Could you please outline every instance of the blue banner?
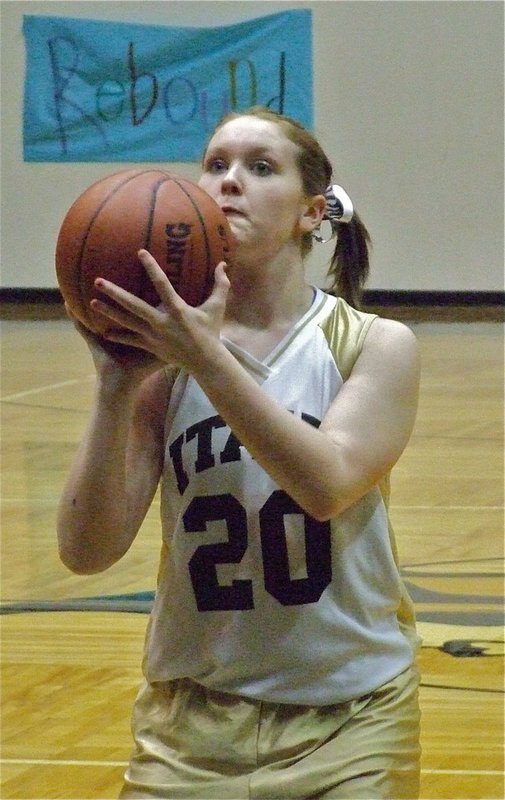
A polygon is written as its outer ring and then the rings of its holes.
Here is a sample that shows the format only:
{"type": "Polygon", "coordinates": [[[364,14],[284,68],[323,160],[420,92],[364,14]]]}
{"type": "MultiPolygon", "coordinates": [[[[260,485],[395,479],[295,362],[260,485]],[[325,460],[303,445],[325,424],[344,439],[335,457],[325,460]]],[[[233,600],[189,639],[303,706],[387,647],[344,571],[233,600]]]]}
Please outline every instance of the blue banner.
{"type": "Polygon", "coordinates": [[[27,15],[23,22],[27,58],[24,101],[24,160],[34,162],[196,161],[200,159],[206,142],[217,121],[229,110],[243,110],[252,105],[265,105],[295,118],[308,127],[312,127],[312,64],[311,11],[291,10],[220,28],[170,27],[27,15]]]}

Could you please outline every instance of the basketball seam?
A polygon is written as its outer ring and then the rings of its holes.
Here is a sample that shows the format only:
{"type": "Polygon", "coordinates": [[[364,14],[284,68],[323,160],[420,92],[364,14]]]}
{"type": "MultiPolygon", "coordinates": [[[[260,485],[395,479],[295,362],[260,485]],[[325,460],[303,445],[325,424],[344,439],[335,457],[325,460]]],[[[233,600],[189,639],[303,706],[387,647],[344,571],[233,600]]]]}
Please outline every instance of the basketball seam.
{"type": "Polygon", "coordinates": [[[87,308],[84,309],[82,283],[82,263],[89,236],[96,220],[101,211],[113,196],[126,185],[140,176],[151,173],[168,174],[156,169],[149,169],[139,171],[124,180],[110,191],[95,210],[89,222],[82,240],[76,266],[78,278],[79,294],[81,301],[81,305],[84,310],[89,318],[89,312],[87,308]]]}
{"type": "Polygon", "coordinates": [[[204,217],[201,212],[190,193],[185,188],[176,178],[172,178],[189,200],[195,211],[200,222],[205,244],[206,256],[206,268],[205,273],[207,277],[207,281],[209,282],[209,271],[211,264],[211,250],[207,230],[204,217]]]}
{"type": "MultiPolygon", "coordinates": [[[[177,183],[172,176],[167,176],[160,179],[158,183],[152,188],[151,197],[151,201],[148,218],[146,235],[144,239],[144,246],[146,250],[150,251],[150,247],[157,199],[159,190],[162,185],[167,182],[173,181],[177,183]]],[[[146,273],[145,269],[143,268],[140,283],[140,296],[144,297],[144,289],[147,283],[151,283],[146,273]]]]}

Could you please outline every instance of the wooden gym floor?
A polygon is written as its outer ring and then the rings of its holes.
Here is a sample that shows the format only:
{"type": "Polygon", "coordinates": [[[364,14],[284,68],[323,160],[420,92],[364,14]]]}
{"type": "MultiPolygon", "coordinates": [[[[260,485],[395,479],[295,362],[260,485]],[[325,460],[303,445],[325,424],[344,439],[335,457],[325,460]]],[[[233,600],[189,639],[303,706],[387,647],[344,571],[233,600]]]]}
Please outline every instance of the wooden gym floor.
{"type": "MultiPolygon", "coordinates": [[[[92,364],[84,345],[65,318],[27,319],[11,314],[2,324],[2,436],[3,442],[2,523],[2,743],[1,760],[1,798],[117,798],[130,748],[129,715],[140,677],[143,637],[157,569],[159,543],[158,508],[155,502],[133,548],[121,562],[100,576],[80,577],[69,574],[58,560],[55,535],[55,510],[61,486],[87,418],[93,390],[92,364]]],[[[435,323],[411,322],[423,351],[423,376],[419,417],[411,443],[393,473],[392,517],[396,530],[404,576],[415,602],[424,645],[419,658],[422,674],[422,798],[503,798],[503,628],[500,622],[503,566],[503,333],[499,322],[435,323]]]]}

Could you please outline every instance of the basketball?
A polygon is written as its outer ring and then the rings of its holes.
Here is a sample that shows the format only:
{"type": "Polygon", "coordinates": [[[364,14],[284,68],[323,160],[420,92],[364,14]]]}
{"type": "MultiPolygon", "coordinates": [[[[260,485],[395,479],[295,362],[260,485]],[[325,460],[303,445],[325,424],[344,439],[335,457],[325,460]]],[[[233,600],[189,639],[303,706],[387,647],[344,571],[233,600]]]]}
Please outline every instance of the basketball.
{"type": "MultiPolygon", "coordinates": [[[[145,169],[125,170],[109,175],[90,186],[78,197],[67,212],[58,234],[55,257],[56,274],[61,293],[70,310],[84,326],[96,334],[105,335],[112,325],[91,312],[90,301],[96,297],[104,298],[94,287],[95,278],[102,277],[113,282],[154,306],[161,302],[137,256],[138,250],[144,248],[153,255],[179,295],[192,306],[201,305],[212,291],[215,268],[219,262],[227,259],[231,249],[232,235],[226,218],[216,202],[202,189],[191,181],[157,168],[145,169]]],[[[108,350],[116,353],[127,352],[130,348],[115,344],[108,350]]]]}

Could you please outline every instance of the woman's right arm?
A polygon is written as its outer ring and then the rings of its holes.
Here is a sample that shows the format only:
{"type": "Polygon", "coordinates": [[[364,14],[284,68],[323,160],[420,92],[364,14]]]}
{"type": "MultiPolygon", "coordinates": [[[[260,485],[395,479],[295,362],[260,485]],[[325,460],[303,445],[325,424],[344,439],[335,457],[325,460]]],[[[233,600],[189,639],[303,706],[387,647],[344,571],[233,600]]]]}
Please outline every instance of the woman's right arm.
{"type": "Polygon", "coordinates": [[[98,372],[95,403],[89,424],[78,450],[60,500],[57,528],[60,558],[71,571],[80,574],[90,574],[105,570],[124,555],[134,540],[155,494],[161,473],[163,461],[163,430],[166,410],[171,388],[170,372],[159,370],[151,374],[140,383],[129,375],[127,370],[112,367],[98,372]]]}

